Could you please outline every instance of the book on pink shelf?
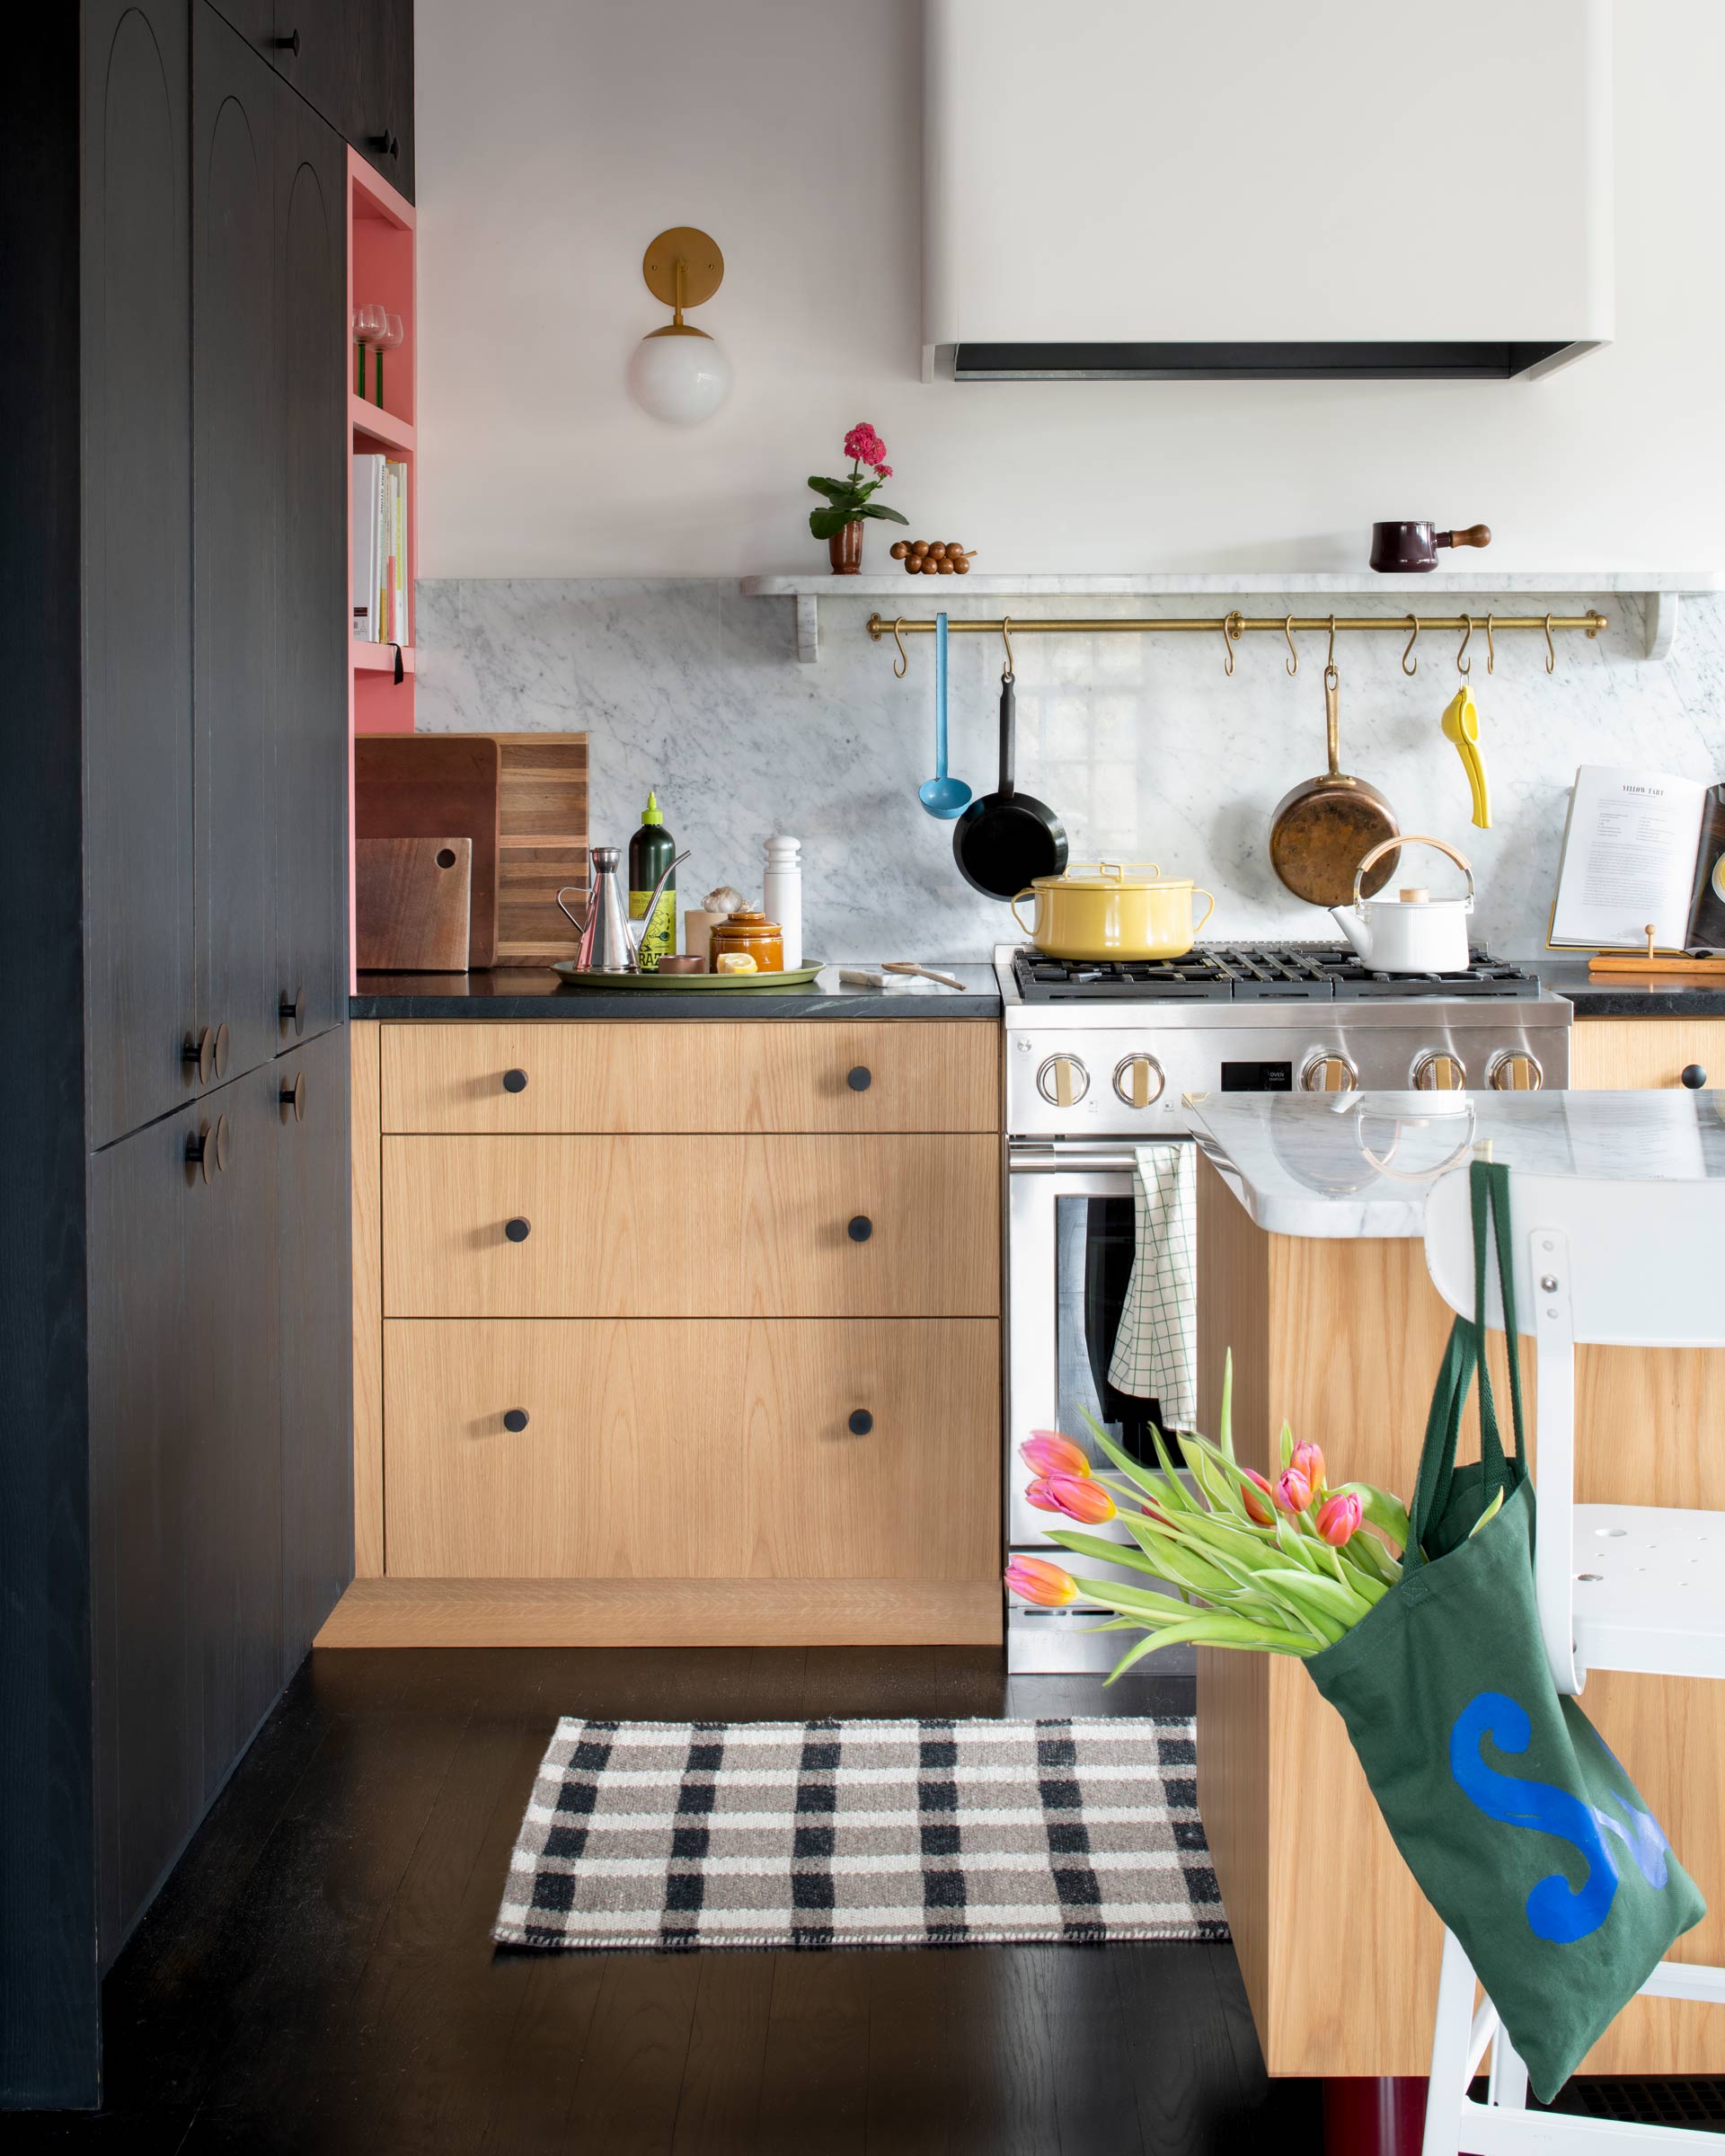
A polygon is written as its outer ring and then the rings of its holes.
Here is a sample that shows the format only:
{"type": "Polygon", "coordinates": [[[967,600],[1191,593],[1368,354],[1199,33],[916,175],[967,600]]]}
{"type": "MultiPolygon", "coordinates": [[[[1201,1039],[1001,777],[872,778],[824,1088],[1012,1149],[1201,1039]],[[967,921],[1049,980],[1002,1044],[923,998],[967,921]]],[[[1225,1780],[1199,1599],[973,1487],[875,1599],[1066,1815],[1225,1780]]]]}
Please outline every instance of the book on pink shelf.
{"type": "Polygon", "coordinates": [[[1549,946],[1593,950],[1644,950],[1650,923],[1656,947],[1668,950],[1725,950],[1725,785],[1635,768],[1583,764],[1576,773],[1562,842],[1549,946]]]}

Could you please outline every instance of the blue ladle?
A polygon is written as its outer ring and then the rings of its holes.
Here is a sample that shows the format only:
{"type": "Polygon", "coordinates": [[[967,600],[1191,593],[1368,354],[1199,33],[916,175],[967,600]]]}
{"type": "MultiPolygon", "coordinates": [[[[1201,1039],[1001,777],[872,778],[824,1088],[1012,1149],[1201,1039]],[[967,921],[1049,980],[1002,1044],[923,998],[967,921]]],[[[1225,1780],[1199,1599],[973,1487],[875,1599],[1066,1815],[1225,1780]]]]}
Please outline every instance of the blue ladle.
{"type": "Polygon", "coordinates": [[[948,739],[948,618],[944,613],[938,613],[935,625],[936,774],[919,788],[919,799],[927,812],[940,819],[951,820],[959,817],[972,800],[972,790],[963,782],[947,775],[948,739]]]}

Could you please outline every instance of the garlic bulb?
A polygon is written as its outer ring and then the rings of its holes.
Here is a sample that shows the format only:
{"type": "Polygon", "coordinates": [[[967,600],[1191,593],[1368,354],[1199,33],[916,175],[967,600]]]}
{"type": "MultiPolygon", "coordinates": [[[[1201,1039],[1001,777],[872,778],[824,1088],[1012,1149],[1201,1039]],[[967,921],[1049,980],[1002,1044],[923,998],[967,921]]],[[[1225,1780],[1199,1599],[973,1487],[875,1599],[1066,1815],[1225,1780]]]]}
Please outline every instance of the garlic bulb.
{"type": "Polygon", "coordinates": [[[703,902],[703,910],[719,915],[728,915],[745,909],[747,903],[742,894],[731,887],[717,887],[707,894],[703,902]]]}

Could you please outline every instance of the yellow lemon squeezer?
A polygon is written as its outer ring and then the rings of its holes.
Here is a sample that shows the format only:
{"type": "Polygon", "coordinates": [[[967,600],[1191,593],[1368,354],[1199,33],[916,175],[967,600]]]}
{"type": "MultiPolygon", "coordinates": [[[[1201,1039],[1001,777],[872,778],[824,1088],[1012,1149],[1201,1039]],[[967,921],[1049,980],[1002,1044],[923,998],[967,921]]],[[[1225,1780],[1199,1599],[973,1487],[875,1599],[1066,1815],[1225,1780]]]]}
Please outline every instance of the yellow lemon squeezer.
{"type": "Polygon", "coordinates": [[[1472,823],[1477,827],[1489,828],[1491,822],[1487,777],[1478,747],[1479,729],[1477,705],[1471,687],[1462,686],[1445,710],[1441,721],[1443,735],[1455,746],[1467,775],[1473,800],[1472,823]]]}

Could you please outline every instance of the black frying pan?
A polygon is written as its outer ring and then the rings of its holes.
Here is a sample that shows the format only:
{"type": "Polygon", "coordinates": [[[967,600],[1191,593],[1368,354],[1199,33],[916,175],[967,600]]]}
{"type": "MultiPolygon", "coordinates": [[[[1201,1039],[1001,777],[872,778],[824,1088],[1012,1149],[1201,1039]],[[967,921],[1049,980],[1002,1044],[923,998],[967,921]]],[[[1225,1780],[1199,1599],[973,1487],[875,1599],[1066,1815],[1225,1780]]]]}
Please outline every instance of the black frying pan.
{"type": "Polygon", "coordinates": [[[1000,774],[998,790],[977,799],[966,808],[954,827],[953,853],[960,872],[973,889],[1007,903],[1022,893],[1036,877],[1059,874],[1066,864],[1068,850],[1065,830],[1052,810],[1033,797],[1014,791],[1013,778],[1015,702],[1013,673],[1003,674],[1000,702],[1000,774]]]}

